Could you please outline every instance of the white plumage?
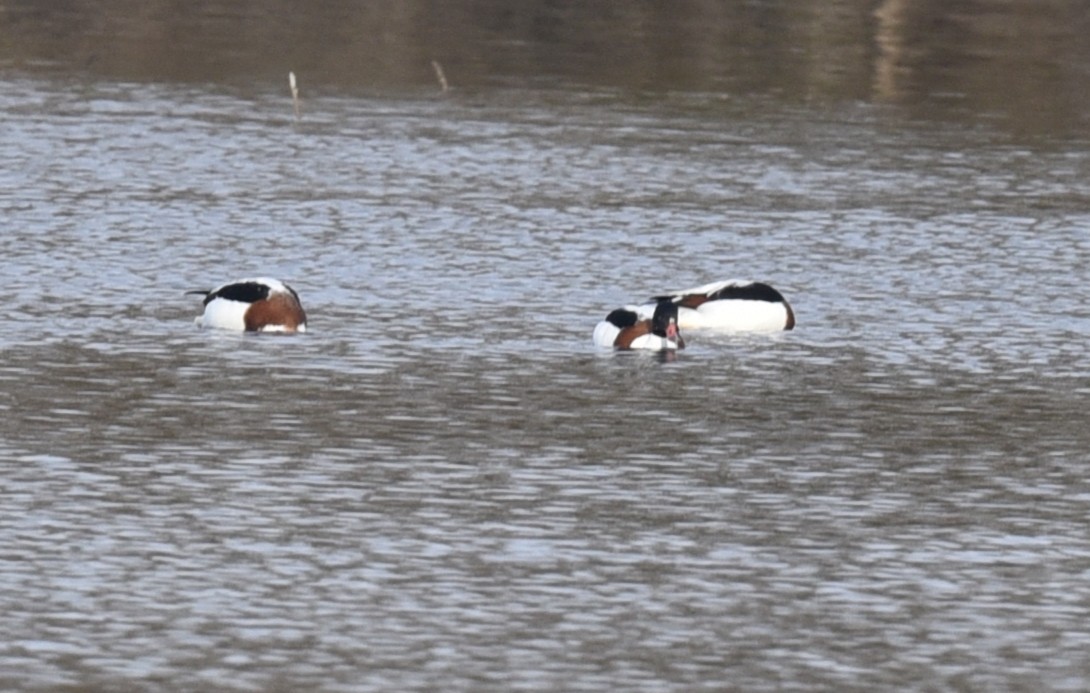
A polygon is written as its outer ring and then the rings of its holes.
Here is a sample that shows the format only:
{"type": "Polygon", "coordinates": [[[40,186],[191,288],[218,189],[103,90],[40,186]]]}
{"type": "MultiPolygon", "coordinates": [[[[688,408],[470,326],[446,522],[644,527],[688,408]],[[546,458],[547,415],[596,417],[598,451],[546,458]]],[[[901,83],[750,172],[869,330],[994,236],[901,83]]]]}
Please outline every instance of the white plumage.
{"type": "Polygon", "coordinates": [[[658,301],[667,299],[679,304],[678,324],[681,329],[710,329],[726,331],[754,332],[790,330],[795,326],[794,312],[782,294],[768,284],[745,280],[725,280],[654,297],[655,303],[649,303],[639,306],[638,311],[643,316],[654,310],[658,301]]]}

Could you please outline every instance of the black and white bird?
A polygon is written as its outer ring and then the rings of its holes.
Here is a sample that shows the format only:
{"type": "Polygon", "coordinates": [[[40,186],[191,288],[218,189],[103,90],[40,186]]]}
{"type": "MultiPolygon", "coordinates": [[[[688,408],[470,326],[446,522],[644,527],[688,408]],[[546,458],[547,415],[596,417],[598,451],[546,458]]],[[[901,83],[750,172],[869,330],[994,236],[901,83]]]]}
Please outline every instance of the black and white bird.
{"type": "Polygon", "coordinates": [[[196,320],[198,326],[252,332],[306,332],[306,316],[296,292],[288,285],[278,280],[269,278],[250,278],[227,283],[212,290],[189,291],[185,293],[204,295],[204,312],[196,320]]]}

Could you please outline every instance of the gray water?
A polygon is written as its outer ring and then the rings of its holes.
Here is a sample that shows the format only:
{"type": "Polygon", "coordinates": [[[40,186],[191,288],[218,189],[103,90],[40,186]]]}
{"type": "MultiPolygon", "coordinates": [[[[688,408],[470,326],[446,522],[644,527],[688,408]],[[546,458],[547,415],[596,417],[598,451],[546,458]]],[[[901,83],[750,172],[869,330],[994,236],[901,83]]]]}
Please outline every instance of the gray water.
{"type": "Polygon", "coordinates": [[[8,70],[0,81],[0,199],[4,326],[0,343],[0,687],[15,690],[385,691],[390,690],[1084,690],[1090,675],[1090,566],[1086,340],[1090,325],[1085,269],[1090,258],[1090,145],[1077,133],[1027,136],[983,119],[925,119],[898,105],[849,100],[815,103],[699,91],[656,94],[574,85],[310,92],[296,121],[284,84],[247,86],[61,77],[8,70]],[[663,291],[736,276],[769,281],[789,298],[799,319],[796,331],[769,336],[685,335],[690,347],[671,358],[595,350],[589,333],[610,308],[663,291]],[[311,320],[305,336],[244,336],[197,329],[200,300],[183,292],[250,275],[278,276],[298,289],[311,320]]]}

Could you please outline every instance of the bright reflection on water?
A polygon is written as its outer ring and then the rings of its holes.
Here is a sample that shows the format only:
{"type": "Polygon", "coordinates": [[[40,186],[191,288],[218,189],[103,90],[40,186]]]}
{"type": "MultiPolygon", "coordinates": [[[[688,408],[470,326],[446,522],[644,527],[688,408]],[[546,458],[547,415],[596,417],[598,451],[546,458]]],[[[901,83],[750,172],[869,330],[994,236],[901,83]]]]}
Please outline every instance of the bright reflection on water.
{"type": "Polygon", "coordinates": [[[0,557],[0,685],[25,689],[117,688],[251,690],[643,690],[848,688],[1080,689],[1086,678],[1090,490],[1085,483],[1087,378],[1088,156],[1085,143],[1021,142],[984,130],[919,126],[867,106],[823,114],[699,96],[644,104],[608,94],[519,91],[380,98],[312,98],[297,126],[284,99],[136,85],[70,87],[25,80],[3,84],[0,265],[6,292],[0,408],[4,549],[0,557]],[[691,347],[673,359],[594,351],[589,331],[610,308],[652,293],[734,276],[766,279],[789,295],[800,321],[796,332],[768,337],[687,336],[691,347]],[[254,273],[285,278],[302,294],[313,332],[299,337],[247,337],[196,330],[198,302],[182,292],[254,273]]]}

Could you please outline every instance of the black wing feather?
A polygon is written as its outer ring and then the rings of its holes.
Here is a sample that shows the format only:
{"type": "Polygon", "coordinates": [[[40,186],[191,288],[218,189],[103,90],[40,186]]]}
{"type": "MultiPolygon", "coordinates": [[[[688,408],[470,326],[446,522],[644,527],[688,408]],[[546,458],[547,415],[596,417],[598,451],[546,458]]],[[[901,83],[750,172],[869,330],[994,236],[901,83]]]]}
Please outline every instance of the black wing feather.
{"type": "Polygon", "coordinates": [[[253,303],[266,299],[270,292],[270,287],[264,283],[254,282],[240,282],[226,285],[213,292],[209,293],[205,299],[205,304],[216,298],[220,298],[245,303],[253,303]]]}
{"type": "Polygon", "coordinates": [[[622,329],[635,325],[638,321],[638,316],[636,312],[622,308],[614,310],[607,315],[606,320],[615,326],[622,329]]]}

